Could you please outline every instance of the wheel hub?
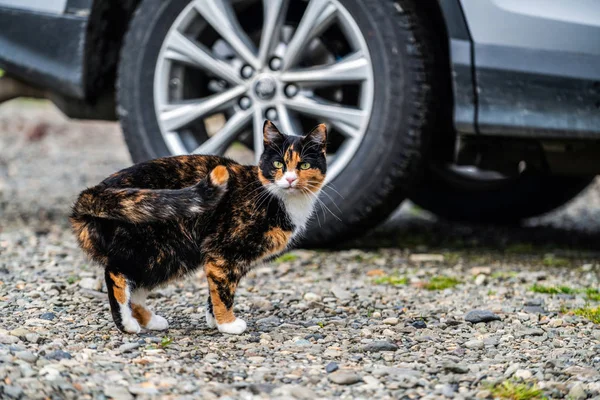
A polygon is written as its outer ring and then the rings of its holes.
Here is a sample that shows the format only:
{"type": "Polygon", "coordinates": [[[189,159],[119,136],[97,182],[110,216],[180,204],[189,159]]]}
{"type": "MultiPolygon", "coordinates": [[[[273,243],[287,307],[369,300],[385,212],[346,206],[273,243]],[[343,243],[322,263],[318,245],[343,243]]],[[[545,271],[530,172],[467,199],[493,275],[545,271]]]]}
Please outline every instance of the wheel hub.
{"type": "Polygon", "coordinates": [[[277,81],[274,77],[268,76],[263,76],[257,79],[254,87],[254,91],[257,97],[261,100],[270,100],[275,96],[277,88],[277,81]]]}

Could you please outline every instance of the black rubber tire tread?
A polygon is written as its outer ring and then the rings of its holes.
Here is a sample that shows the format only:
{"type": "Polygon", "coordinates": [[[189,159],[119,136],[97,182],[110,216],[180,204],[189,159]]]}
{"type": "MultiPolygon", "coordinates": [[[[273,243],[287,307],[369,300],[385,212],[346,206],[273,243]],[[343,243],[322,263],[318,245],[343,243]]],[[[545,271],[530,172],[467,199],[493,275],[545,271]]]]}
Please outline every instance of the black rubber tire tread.
{"type": "MultiPolygon", "coordinates": [[[[402,82],[402,87],[397,92],[387,86],[387,121],[381,130],[390,134],[384,145],[388,150],[389,157],[383,158],[377,152],[371,156],[383,163],[382,168],[371,173],[379,175],[377,184],[369,188],[355,187],[362,195],[360,202],[344,202],[342,222],[330,223],[331,217],[320,228],[314,218],[302,245],[309,247],[319,247],[335,244],[363,235],[386,219],[400,204],[405,198],[405,194],[421,177],[427,158],[430,140],[436,121],[432,112],[438,108],[436,102],[439,98],[436,91],[442,87],[436,66],[447,65],[448,60],[439,60],[440,53],[434,50],[434,30],[430,25],[431,21],[425,13],[415,7],[417,0],[384,1],[364,1],[364,6],[377,23],[377,34],[382,36],[391,49],[387,56],[385,67],[390,71],[390,82],[402,82]]],[[[334,179],[334,183],[339,190],[339,185],[334,179]]]]}
{"type": "Polygon", "coordinates": [[[411,193],[410,198],[417,205],[439,216],[452,221],[475,223],[513,224],[525,219],[541,215],[551,211],[563,205],[581,193],[592,181],[594,177],[526,176],[497,187],[480,190],[458,187],[444,179],[434,178],[429,178],[416,190],[411,193]]]}
{"type": "MultiPolygon", "coordinates": [[[[335,244],[364,233],[385,219],[405,198],[404,193],[420,175],[425,161],[430,135],[435,122],[433,113],[441,96],[436,96],[436,74],[434,66],[447,65],[449,60],[436,60],[435,41],[441,38],[435,36],[431,21],[423,11],[416,8],[417,0],[340,0],[358,22],[369,45],[375,74],[375,104],[368,129],[363,143],[350,163],[333,182],[336,189],[344,195],[343,202],[335,193],[328,191],[329,195],[337,201],[335,206],[327,196],[321,196],[327,207],[340,217],[341,221],[326,212],[325,219],[319,206],[320,222],[314,219],[309,225],[301,246],[320,247],[335,244]]],[[[151,95],[147,88],[153,80],[154,64],[148,48],[157,45],[149,40],[159,26],[163,30],[169,4],[186,2],[182,0],[167,2],[159,0],[142,0],[132,20],[123,45],[117,82],[118,104],[117,110],[132,159],[136,162],[165,155],[163,151],[157,151],[155,138],[159,131],[153,107],[144,107],[144,99],[151,95]]]]}

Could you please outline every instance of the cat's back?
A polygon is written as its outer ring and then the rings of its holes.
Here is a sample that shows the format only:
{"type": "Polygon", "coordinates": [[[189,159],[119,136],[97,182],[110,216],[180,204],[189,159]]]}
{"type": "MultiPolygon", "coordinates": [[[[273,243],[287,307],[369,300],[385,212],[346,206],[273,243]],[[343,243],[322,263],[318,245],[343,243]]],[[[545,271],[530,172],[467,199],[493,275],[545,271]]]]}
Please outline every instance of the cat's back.
{"type": "Polygon", "coordinates": [[[186,187],[192,186],[205,177],[218,165],[224,165],[229,168],[232,167],[237,168],[242,166],[230,159],[224,157],[204,155],[182,155],[176,156],[159,158],[139,163],[112,174],[100,184],[106,187],[117,188],[167,189],[180,189],[186,187]]]}

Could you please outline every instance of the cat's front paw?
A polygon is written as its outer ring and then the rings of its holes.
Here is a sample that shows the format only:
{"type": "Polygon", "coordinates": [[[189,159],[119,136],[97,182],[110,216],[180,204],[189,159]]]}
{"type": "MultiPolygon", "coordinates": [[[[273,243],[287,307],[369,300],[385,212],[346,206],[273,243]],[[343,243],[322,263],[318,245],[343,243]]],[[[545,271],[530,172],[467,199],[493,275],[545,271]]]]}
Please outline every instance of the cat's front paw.
{"type": "Polygon", "coordinates": [[[218,330],[222,333],[230,334],[234,334],[238,335],[241,334],[246,330],[247,326],[246,322],[240,318],[236,318],[233,322],[222,324],[217,324],[218,330]]]}
{"type": "Polygon", "coordinates": [[[167,320],[163,317],[155,314],[153,314],[150,320],[145,326],[146,329],[151,330],[164,330],[168,329],[169,325],[167,320]]]}
{"type": "Polygon", "coordinates": [[[135,319],[131,318],[127,319],[123,319],[122,323],[122,327],[123,327],[122,331],[128,333],[138,333],[141,331],[141,327],[139,323],[135,319]]]}
{"type": "Polygon", "coordinates": [[[213,328],[217,327],[217,323],[215,318],[213,314],[207,309],[206,310],[205,317],[207,326],[212,329],[213,328]]]}

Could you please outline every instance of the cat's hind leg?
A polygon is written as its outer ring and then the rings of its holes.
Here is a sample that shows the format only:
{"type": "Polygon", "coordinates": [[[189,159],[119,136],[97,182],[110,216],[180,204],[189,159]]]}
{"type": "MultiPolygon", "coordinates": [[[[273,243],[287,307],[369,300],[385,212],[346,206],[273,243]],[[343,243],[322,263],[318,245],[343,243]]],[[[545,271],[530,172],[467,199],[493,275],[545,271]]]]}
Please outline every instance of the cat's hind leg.
{"type": "Polygon", "coordinates": [[[146,306],[146,299],[149,292],[143,288],[138,288],[133,290],[131,297],[131,303],[132,315],[143,328],[150,330],[164,330],[168,329],[168,321],[164,318],[156,314],[146,306]]]}
{"type": "Polygon", "coordinates": [[[140,325],[137,320],[133,317],[133,313],[131,307],[131,301],[132,285],[125,276],[121,273],[113,271],[108,266],[105,272],[106,283],[111,311],[113,319],[118,329],[124,332],[131,333],[139,333],[141,329],[140,325]]]}
{"type": "Polygon", "coordinates": [[[209,294],[207,303],[205,317],[207,326],[212,329],[217,327],[217,323],[213,312],[212,303],[211,299],[209,294]]]}
{"type": "MultiPolygon", "coordinates": [[[[240,334],[244,332],[247,326],[245,321],[240,318],[236,318],[233,312],[233,304],[235,292],[240,277],[230,270],[225,270],[225,263],[215,262],[207,262],[205,266],[206,275],[209,287],[210,299],[212,307],[212,314],[214,316],[218,330],[223,333],[234,334],[240,334]]],[[[209,319],[207,314],[207,323],[209,323],[209,319]]]]}

